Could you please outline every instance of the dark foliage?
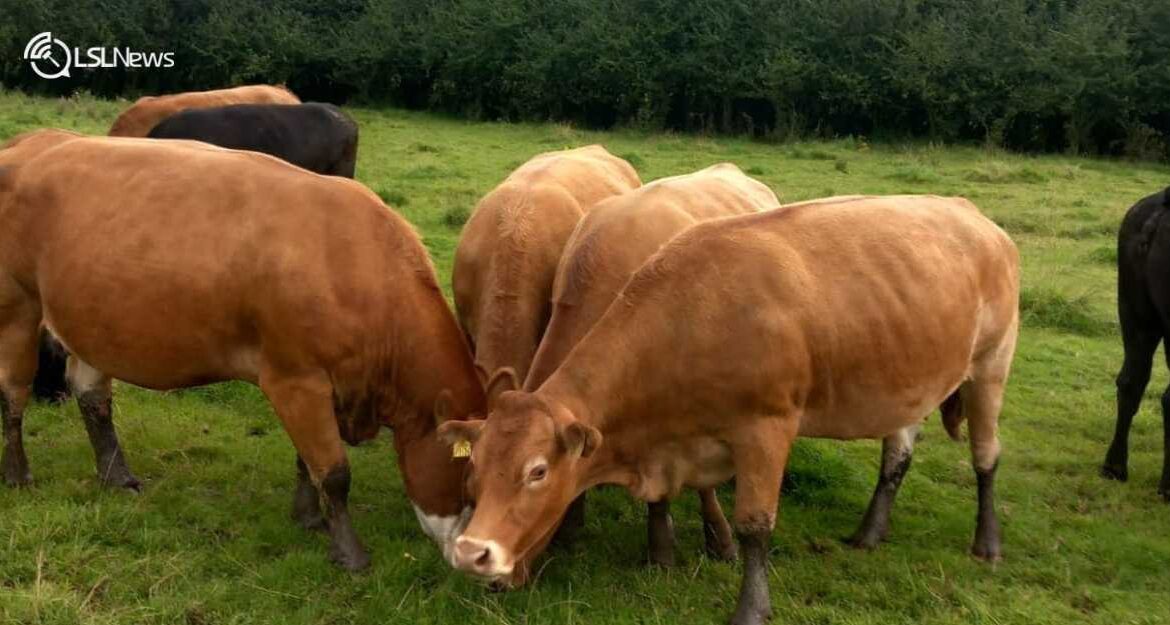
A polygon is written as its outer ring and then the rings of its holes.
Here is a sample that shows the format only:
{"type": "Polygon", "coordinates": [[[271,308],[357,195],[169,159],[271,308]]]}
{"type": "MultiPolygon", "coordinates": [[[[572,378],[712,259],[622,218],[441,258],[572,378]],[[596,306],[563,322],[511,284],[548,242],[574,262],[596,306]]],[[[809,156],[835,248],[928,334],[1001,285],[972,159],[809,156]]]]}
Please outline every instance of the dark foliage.
{"type": "Polygon", "coordinates": [[[1170,131],[1170,3],[1161,0],[593,0],[0,0],[0,83],[36,92],[63,93],[83,88],[100,95],[126,95],[208,88],[247,82],[284,82],[307,99],[339,102],[354,99],[438,110],[479,118],[568,120],[599,128],[616,124],[787,137],[795,134],[929,137],[942,140],[983,141],[1023,150],[1066,151],[1166,157],[1170,131]],[[115,45],[176,52],[175,69],[79,71],[71,80],[45,81],[35,76],[20,56],[31,35],[47,30],[75,46],[115,45]]]}

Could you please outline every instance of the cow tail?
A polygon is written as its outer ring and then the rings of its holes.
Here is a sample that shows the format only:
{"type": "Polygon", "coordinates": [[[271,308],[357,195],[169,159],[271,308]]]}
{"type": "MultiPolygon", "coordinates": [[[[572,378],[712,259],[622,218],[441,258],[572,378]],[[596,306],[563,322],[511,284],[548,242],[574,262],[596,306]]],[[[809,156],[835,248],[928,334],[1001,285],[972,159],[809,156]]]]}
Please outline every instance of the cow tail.
{"type": "Polygon", "coordinates": [[[941,416],[943,424],[949,436],[954,440],[958,441],[962,439],[961,426],[965,418],[962,408],[962,402],[960,393],[960,389],[957,389],[943,401],[940,407],[941,416]]]}

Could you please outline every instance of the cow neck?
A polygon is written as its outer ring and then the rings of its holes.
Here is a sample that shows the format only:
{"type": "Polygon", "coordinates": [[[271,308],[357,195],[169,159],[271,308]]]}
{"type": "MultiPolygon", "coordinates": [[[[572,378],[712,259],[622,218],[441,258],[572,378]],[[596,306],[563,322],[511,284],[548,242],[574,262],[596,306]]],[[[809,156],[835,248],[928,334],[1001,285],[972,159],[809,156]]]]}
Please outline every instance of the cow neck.
{"type": "Polygon", "coordinates": [[[384,424],[392,429],[398,464],[410,498],[423,513],[450,516],[461,508],[462,486],[462,463],[452,463],[450,447],[441,444],[437,437],[434,410],[436,400],[443,391],[451,392],[451,418],[462,420],[485,412],[485,398],[466,343],[450,311],[436,292],[434,306],[418,305],[413,308],[412,320],[400,334],[386,382],[394,391],[383,404],[384,424]]]}
{"type": "MultiPolygon", "coordinates": [[[[593,353],[579,345],[562,365],[535,393],[554,405],[558,404],[568,409],[578,421],[595,427],[605,436],[622,429],[625,421],[638,418],[634,412],[642,401],[634,394],[630,382],[638,368],[632,350],[622,350],[593,353]]],[[[614,484],[627,487],[633,486],[638,478],[627,462],[620,462],[613,455],[616,446],[603,443],[598,452],[581,462],[583,470],[578,481],[580,491],[602,484],[614,484]]]]}
{"type": "Polygon", "coordinates": [[[436,429],[434,414],[435,403],[440,393],[445,390],[451,393],[453,417],[463,420],[471,415],[484,413],[484,395],[467,347],[452,317],[447,328],[432,328],[430,332],[412,335],[414,340],[396,350],[396,358],[390,374],[390,385],[398,392],[385,413],[388,417],[384,423],[393,430],[397,441],[406,444],[430,434],[436,429]]]}

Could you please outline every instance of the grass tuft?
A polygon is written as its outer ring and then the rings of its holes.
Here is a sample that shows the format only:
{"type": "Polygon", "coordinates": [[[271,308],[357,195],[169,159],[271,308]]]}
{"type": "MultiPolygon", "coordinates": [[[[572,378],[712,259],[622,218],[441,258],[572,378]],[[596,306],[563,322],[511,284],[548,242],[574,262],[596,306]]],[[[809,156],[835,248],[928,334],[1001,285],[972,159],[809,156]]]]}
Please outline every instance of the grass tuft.
{"type": "Polygon", "coordinates": [[[911,184],[917,185],[939,183],[942,179],[940,175],[932,168],[921,164],[913,163],[911,164],[905,164],[899,167],[892,173],[886,176],[888,179],[911,184]]]}
{"type": "Polygon", "coordinates": [[[461,228],[467,222],[470,217],[471,211],[467,206],[454,206],[446,210],[443,215],[442,221],[447,227],[454,228],[461,228]]]}
{"type": "Polygon", "coordinates": [[[988,184],[1007,184],[1011,183],[1030,184],[1037,184],[1047,181],[1046,176],[1030,166],[1016,165],[1001,161],[990,161],[981,164],[967,173],[965,177],[966,181],[988,184]]]}
{"type": "Polygon", "coordinates": [[[639,170],[643,169],[646,165],[646,161],[639,153],[630,151],[619,154],[617,156],[628,162],[632,166],[636,169],[639,170]]]}
{"type": "Polygon", "coordinates": [[[409,198],[404,194],[398,191],[384,188],[379,188],[376,193],[383,202],[394,208],[401,208],[406,207],[409,203],[409,198]]]}
{"type": "Polygon", "coordinates": [[[1091,337],[1105,336],[1116,332],[1116,323],[1098,318],[1086,296],[1071,296],[1048,287],[1022,288],[1020,295],[1020,307],[1022,323],[1025,327],[1046,328],[1091,337]]]}
{"type": "Polygon", "coordinates": [[[822,149],[813,148],[793,147],[788,150],[788,154],[789,158],[801,160],[820,160],[825,161],[836,160],[837,156],[832,152],[822,149]]]}
{"type": "Polygon", "coordinates": [[[442,148],[426,143],[417,142],[410,145],[410,149],[415,152],[422,153],[432,153],[437,154],[446,151],[442,148]]]}
{"type": "Polygon", "coordinates": [[[1116,266],[1118,259],[1118,251],[1116,245],[1108,245],[1095,248],[1089,252],[1087,256],[1089,260],[1093,262],[1112,266],[1116,266]]]}

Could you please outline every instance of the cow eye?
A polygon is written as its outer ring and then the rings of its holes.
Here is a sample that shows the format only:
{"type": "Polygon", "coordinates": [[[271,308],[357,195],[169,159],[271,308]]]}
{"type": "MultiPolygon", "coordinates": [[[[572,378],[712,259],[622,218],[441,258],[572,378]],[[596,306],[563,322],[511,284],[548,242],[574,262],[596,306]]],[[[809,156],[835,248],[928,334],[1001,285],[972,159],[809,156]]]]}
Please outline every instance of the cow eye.
{"type": "Polygon", "coordinates": [[[527,482],[532,483],[539,482],[547,477],[548,469],[546,465],[539,465],[531,469],[527,477],[527,482]]]}

